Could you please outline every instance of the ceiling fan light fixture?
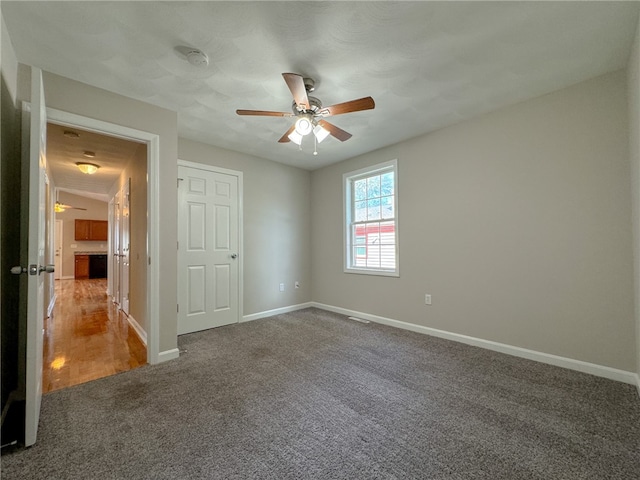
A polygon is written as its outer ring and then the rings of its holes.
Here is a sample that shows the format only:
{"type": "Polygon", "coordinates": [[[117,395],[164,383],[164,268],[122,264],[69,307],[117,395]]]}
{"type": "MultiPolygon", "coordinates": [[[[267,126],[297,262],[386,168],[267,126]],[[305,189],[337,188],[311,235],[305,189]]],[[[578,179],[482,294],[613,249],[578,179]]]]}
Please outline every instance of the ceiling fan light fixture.
{"type": "Polygon", "coordinates": [[[295,123],[295,130],[299,135],[304,136],[308,135],[313,129],[313,124],[311,119],[306,116],[301,116],[295,123]]]}
{"type": "Polygon", "coordinates": [[[301,145],[303,136],[295,130],[289,134],[288,137],[292,142],[298,145],[301,145]]]}
{"type": "Polygon", "coordinates": [[[100,168],[98,165],[90,163],[82,162],[77,162],[76,164],[82,173],[87,174],[91,174],[89,175],[96,173],[99,168],[100,168]]]}
{"type": "Polygon", "coordinates": [[[317,125],[313,130],[313,132],[316,138],[318,143],[321,143],[326,137],[330,135],[330,132],[324,128],[320,125],[317,125]]]}

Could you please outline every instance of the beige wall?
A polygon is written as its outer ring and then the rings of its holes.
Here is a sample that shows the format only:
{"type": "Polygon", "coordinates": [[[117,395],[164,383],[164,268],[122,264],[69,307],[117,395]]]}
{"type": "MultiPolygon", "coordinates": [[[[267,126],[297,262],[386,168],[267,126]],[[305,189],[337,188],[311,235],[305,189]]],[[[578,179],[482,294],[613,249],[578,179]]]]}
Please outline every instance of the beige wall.
{"type": "Polygon", "coordinates": [[[129,313],[144,330],[148,335],[149,329],[149,322],[146,299],[147,291],[147,166],[147,148],[146,144],[140,144],[134,155],[123,170],[118,180],[111,189],[109,196],[111,198],[123,187],[129,178],[131,179],[130,194],[130,259],[129,282],[129,313]]]}
{"type": "Polygon", "coordinates": [[[639,22],[628,66],[628,76],[629,118],[631,174],[633,219],[634,286],[636,335],[636,366],[635,371],[638,376],[638,388],[640,393],[640,22],[639,22]]]}
{"type": "Polygon", "coordinates": [[[184,139],[179,139],[178,149],[179,159],[243,172],[244,197],[243,202],[244,264],[243,281],[244,295],[243,314],[247,315],[311,301],[310,238],[311,227],[310,208],[310,172],[266,160],[184,139]],[[285,283],[285,292],[279,292],[279,283],[285,283]],[[300,289],[294,289],[294,281],[300,281],[300,289]]]}
{"type": "Polygon", "coordinates": [[[68,112],[159,135],[159,151],[160,157],[158,189],[161,193],[159,201],[160,221],[159,256],[162,260],[158,268],[160,294],[159,303],[159,352],[174,350],[177,344],[176,306],[177,302],[176,265],[177,220],[176,216],[177,196],[175,180],[177,176],[177,113],[119,95],[56,75],[44,72],[44,81],[46,101],[49,107],[68,112]]]}
{"type": "Polygon", "coordinates": [[[75,252],[88,251],[94,251],[107,252],[107,241],[75,241],[75,219],[83,219],[108,220],[108,206],[106,202],[72,194],[67,192],[60,191],[58,194],[58,199],[61,203],[77,207],[86,208],[86,210],[69,209],[55,214],[55,220],[63,220],[63,234],[62,271],[61,273],[63,278],[73,278],[75,273],[75,252]]]}
{"type": "Polygon", "coordinates": [[[0,61],[2,76],[6,83],[7,91],[11,100],[15,103],[17,95],[18,69],[18,64],[14,48],[6,27],[4,17],[0,13],[0,61]]]}
{"type": "Polygon", "coordinates": [[[632,269],[631,218],[625,74],[620,71],[313,172],[312,177],[312,241],[313,301],[629,371],[635,369],[632,269]],[[399,212],[400,278],[343,274],[342,173],[395,158],[399,161],[399,212]],[[433,294],[433,306],[424,306],[424,293],[433,294]]]}

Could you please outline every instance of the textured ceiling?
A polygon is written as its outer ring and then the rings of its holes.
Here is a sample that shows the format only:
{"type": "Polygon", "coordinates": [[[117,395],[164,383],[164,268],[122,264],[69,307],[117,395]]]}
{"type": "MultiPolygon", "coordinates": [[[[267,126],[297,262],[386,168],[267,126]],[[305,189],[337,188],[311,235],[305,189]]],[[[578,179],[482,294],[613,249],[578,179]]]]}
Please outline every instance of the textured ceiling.
{"type": "Polygon", "coordinates": [[[625,66],[638,16],[638,2],[156,2],[4,2],[0,5],[19,61],[61,75],[179,112],[179,136],[309,169],[313,169],[389,145],[525,99],[529,99],[625,66]],[[236,108],[290,111],[292,97],[281,75],[284,71],[298,73],[316,79],[315,94],[325,106],[371,95],[376,101],[375,109],[330,118],[334,124],[354,135],[344,144],[331,137],[318,146],[319,155],[314,157],[312,141],[304,142],[302,152],[294,143],[276,143],[293,121],[289,118],[236,116],[236,108]],[[210,62],[207,68],[192,67],[174,47],[180,46],[198,47],[208,55],[210,62]]]}

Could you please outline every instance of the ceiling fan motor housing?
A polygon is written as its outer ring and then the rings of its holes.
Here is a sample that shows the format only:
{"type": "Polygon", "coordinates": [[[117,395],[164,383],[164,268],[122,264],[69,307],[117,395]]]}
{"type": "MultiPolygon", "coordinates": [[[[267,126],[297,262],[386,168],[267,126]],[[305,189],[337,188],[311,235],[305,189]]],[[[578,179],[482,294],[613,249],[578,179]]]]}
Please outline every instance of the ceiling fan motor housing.
{"type": "Polygon", "coordinates": [[[322,108],[322,102],[317,98],[312,96],[308,96],[308,99],[310,108],[307,110],[302,109],[301,111],[298,107],[295,101],[292,104],[292,111],[296,116],[301,115],[307,113],[315,114],[319,112],[322,108]]]}
{"type": "Polygon", "coordinates": [[[314,79],[308,77],[304,77],[303,80],[304,85],[307,92],[310,93],[314,91],[315,89],[315,83],[314,79]]]}

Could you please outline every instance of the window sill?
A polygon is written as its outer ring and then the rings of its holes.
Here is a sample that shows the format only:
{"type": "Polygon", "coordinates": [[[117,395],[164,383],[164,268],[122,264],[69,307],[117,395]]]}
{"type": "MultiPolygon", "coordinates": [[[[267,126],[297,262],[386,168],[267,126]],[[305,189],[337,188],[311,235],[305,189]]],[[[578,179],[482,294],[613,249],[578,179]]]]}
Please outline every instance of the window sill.
{"type": "Polygon", "coordinates": [[[399,277],[399,271],[378,270],[372,269],[363,269],[349,268],[345,268],[344,273],[352,274],[369,275],[378,276],[395,277],[399,277]]]}

